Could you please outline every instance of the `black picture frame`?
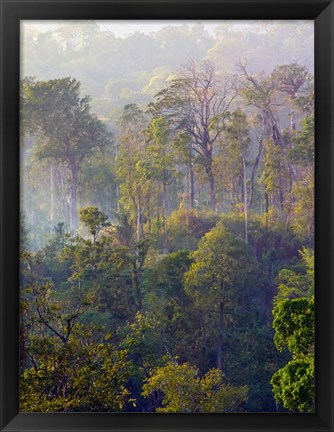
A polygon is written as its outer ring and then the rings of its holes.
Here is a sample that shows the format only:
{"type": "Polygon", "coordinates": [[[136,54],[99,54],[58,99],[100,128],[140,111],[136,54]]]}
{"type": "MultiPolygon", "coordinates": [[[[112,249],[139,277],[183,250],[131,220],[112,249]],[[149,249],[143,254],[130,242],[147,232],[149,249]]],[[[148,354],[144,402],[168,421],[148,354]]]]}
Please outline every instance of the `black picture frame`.
{"type": "Polygon", "coordinates": [[[334,430],[333,369],[333,309],[333,216],[333,119],[334,6],[333,1],[323,0],[178,0],[22,0],[0,0],[1,21],[0,25],[1,33],[1,151],[0,158],[1,204],[0,208],[1,274],[1,356],[0,431],[23,431],[185,431],[308,431],[327,432],[334,430]],[[311,414],[285,413],[205,414],[87,413],[19,413],[19,342],[19,144],[19,77],[20,21],[25,19],[230,19],[312,19],[315,23],[315,100],[316,172],[315,199],[316,221],[315,233],[316,303],[316,412],[311,414]]]}

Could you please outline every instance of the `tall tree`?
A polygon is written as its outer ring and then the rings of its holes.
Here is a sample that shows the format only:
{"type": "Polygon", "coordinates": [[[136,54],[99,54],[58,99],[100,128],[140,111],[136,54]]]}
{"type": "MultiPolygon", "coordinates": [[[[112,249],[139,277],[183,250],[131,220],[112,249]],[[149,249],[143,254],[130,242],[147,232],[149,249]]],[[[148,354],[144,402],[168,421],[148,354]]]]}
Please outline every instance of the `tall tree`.
{"type": "Polygon", "coordinates": [[[162,406],[157,408],[157,412],[235,412],[240,410],[240,404],[247,399],[247,387],[234,387],[225,383],[223,374],[220,370],[214,369],[209,370],[203,377],[199,377],[198,370],[193,366],[187,363],[179,364],[171,362],[165,366],[158,368],[151,375],[143,387],[143,395],[147,397],[154,392],[159,392],[162,396],[159,401],[162,406]]]}
{"type": "Polygon", "coordinates": [[[296,105],[295,103],[299,95],[299,93],[306,81],[308,76],[308,72],[306,68],[302,66],[297,63],[291,63],[293,64],[288,64],[277,66],[274,70],[272,74],[273,79],[276,83],[278,90],[284,94],[289,98],[291,112],[290,113],[290,127],[292,131],[296,130],[296,124],[295,111],[296,105]]]}
{"type": "Polygon", "coordinates": [[[245,66],[240,66],[242,74],[241,83],[241,93],[247,105],[255,107],[261,113],[270,133],[266,138],[267,146],[265,146],[264,156],[267,156],[268,160],[264,162],[265,166],[263,177],[265,185],[266,201],[266,213],[271,205],[278,207],[282,215],[285,207],[285,194],[288,190],[287,179],[288,175],[282,175],[284,171],[288,171],[285,155],[286,155],[280,121],[277,110],[277,105],[275,101],[276,88],[274,83],[270,76],[255,76],[249,73],[245,66]]]}
{"type": "Polygon", "coordinates": [[[262,178],[264,183],[266,196],[266,211],[271,204],[280,210],[281,216],[288,217],[290,204],[293,200],[291,193],[298,176],[296,168],[289,154],[293,146],[293,138],[296,133],[297,123],[296,113],[304,105],[310,105],[311,79],[306,68],[296,63],[285,65],[277,66],[270,75],[255,75],[248,72],[245,66],[241,66],[242,77],[241,82],[241,93],[247,104],[256,108],[263,118],[269,132],[264,143],[264,169],[262,178]],[[284,128],[286,115],[290,116],[290,128],[284,128]],[[286,101],[287,97],[290,110],[286,109],[286,101]]]}
{"type": "Polygon", "coordinates": [[[209,181],[210,191],[210,205],[214,211],[216,207],[216,193],[215,180],[212,166],[213,162],[213,155],[214,147],[223,130],[224,118],[233,98],[229,93],[229,86],[227,80],[219,79],[215,66],[208,62],[190,62],[187,66],[183,67],[172,81],[169,86],[156,95],[156,102],[152,105],[155,109],[162,110],[170,120],[176,130],[182,130],[188,134],[192,143],[192,149],[197,155],[197,160],[203,167],[209,181]]]}
{"type": "Polygon", "coordinates": [[[80,82],[70,78],[63,78],[48,81],[26,82],[23,88],[23,96],[22,100],[23,118],[27,118],[24,123],[29,126],[31,133],[42,138],[38,141],[37,156],[41,159],[48,159],[54,163],[65,165],[70,175],[68,199],[70,206],[70,227],[73,235],[76,231],[78,222],[77,207],[78,175],[84,159],[95,151],[105,148],[110,141],[111,137],[102,123],[91,113],[89,96],[80,97],[80,82]]]}
{"type": "Polygon", "coordinates": [[[167,230],[168,203],[168,197],[167,195],[168,187],[173,181],[173,174],[175,174],[174,161],[173,154],[169,145],[170,131],[169,124],[165,117],[159,116],[152,119],[146,131],[148,143],[143,156],[143,159],[138,163],[140,171],[145,178],[157,182],[160,186],[161,192],[163,231],[162,249],[165,250],[166,246],[167,230]]]}
{"type": "Polygon", "coordinates": [[[221,171],[221,181],[225,189],[229,194],[231,200],[234,206],[243,212],[245,223],[245,241],[248,242],[248,218],[249,196],[247,181],[247,167],[249,164],[249,148],[251,143],[247,118],[244,112],[238,109],[229,115],[226,123],[224,136],[225,144],[224,142],[220,154],[216,156],[215,160],[216,164],[216,170],[221,171]]]}
{"type": "Polygon", "coordinates": [[[120,202],[124,209],[134,215],[136,222],[137,228],[136,232],[137,242],[140,241],[143,235],[143,209],[146,191],[144,178],[141,174],[140,166],[139,162],[146,146],[146,138],[144,132],[146,124],[146,118],[144,113],[136,104],[125,105],[118,123],[119,127],[118,141],[119,141],[117,160],[118,164],[118,177],[120,184],[120,191],[121,193],[120,202]]]}
{"type": "Polygon", "coordinates": [[[81,208],[80,211],[80,219],[88,228],[90,233],[93,237],[93,245],[95,245],[96,241],[101,230],[105,227],[109,226],[110,224],[108,221],[108,216],[101,212],[97,207],[89,206],[91,207],[81,208]]]}
{"type": "Polygon", "coordinates": [[[185,282],[186,290],[195,300],[197,304],[208,312],[208,328],[214,329],[217,344],[216,353],[216,365],[219,370],[222,370],[223,360],[223,338],[225,326],[228,321],[228,309],[233,309],[233,304],[237,303],[239,295],[246,280],[256,267],[256,264],[253,258],[247,254],[247,248],[245,242],[241,239],[236,237],[220,222],[200,240],[198,250],[193,253],[194,262],[185,276],[185,282]]]}
{"type": "Polygon", "coordinates": [[[284,407],[293,411],[314,412],[314,326],[315,322],[314,295],[314,252],[310,249],[304,249],[301,253],[304,265],[304,274],[298,274],[293,271],[285,269],[279,273],[279,291],[274,301],[273,318],[273,327],[275,331],[274,340],[276,347],[280,351],[287,347],[293,358],[273,374],[271,381],[274,397],[278,403],[282,403],[284,407]]]}

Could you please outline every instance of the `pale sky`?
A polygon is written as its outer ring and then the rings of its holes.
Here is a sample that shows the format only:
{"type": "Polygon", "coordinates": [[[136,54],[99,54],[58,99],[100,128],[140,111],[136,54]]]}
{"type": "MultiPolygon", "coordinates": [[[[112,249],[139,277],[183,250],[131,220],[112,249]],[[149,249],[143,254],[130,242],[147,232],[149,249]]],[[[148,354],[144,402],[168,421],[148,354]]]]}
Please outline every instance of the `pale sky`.
{"type": "MultiPolygon", "coordinates": [[[[101,30],[109,30],[117,37],[125,37],[136,32],[140,32],[148,34],[152,32],[157,32],[162,28],[168,26],[178,26],[186,24],[190,25],[201,24],[205,27],[209,34],[213,34],[215,29],[224,22],[233,28],[234,26],[237,30],[249,28],[255,24],[268,24],[274,22],[269,20],[262,21],[254,20],[230,20],[226,21],[220,20],[205,20],[201,21],[197,20],[98,20],[96,21],[91,21],[98,24],[101,30]]],[[[22,22],[25,28],[32,29],[38,32],[44,32],[55,29],[66,21],[48,20],[23,20],[22,22]]],[[[286,25],[295,25],[296,21],[290,20],[289,21],[285,21],[286,25]]],[[[71,21],[71,25],[75,25],[75,23],[80,23],[80,19],[79,20],[71,21]]],[[[313,25],[313,21],[309,21],[310,25],[313,25]]]]}
{"type": "MultiPolygon", "coordinates": [[[[115,34],[116,37],[125,37],[136,32],[141,32],[147,34],[158,31],[162,28],[168,26],[179,26],[185,24],[193,25],[196,24],[203,24],[208,32],[212,34],[216,27],[222,23],[222,21],[200,21],[184,20],[180,21],[170,20],[99,20],[94,22],[103,30],[108,30],[115,34]]],[[[42,20],[23,20],[23,25],[40,32],[44,32],[55,29],[66,21],[42,20]]],[[[72,22],[74,26],[76,22],[80,23],[80,19],[72,22]]]]}

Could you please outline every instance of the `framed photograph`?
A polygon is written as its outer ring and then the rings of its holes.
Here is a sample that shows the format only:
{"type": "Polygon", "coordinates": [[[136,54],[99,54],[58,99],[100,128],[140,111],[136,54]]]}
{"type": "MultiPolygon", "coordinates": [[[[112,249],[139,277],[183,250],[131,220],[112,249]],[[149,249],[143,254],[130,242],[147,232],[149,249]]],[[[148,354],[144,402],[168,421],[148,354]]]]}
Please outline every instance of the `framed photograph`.
{"type": "Polygon", "coordinates": [[[333,2],[320,0],[271,1],[267,0],[203,1],[85,0],[0,0],[1,10],[1,362],[0,431],[209,431],[334,431],[333,418],[333,129],[333,2]]]}

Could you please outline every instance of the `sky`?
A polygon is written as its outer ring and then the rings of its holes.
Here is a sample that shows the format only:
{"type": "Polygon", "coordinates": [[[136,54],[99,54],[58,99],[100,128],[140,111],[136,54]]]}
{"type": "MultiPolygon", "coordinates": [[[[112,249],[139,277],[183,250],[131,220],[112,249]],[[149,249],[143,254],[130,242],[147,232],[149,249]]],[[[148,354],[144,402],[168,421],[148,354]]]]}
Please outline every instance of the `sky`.
{"type": "MultiPolygon", "coordinates": [[[[147,34],[158,31],[162,28],[168,26],[177,26],[182,25],[185,23],[192,25],[199,23],[204,25],[206,30],[211,34],[213,33],[216,27],[222,23],[222,21],[195,21],[189,20],[185,21],[159,20],[102,20],[100,21],[95,21],[103,31],[108,30],[115,34],[116,37],[126,37],[129,35],[139,31],[147,34]]],[[[24,20],[23,22],[25,26],[39,32],[45,32],[50,30],[54,30],[65,21],[43,20],[24,20]]],[[[238,22],[234,21],[237,25],[238,22]]],[[[76,22],[80,22],[78,19],[76,22]]],[[[74,26],[75,22],[73,22],[74,26]]]]}
{"type": "MultiPolygon", "coordinates": [[[[193,25],[198,24],[202,24],[209,34],[213,34],[216,28],[225,22],[221,20],[207,20],[203,21],[187,20],[118,20],[101,20],[96,22],[102,30],[109,30],[117,37],[123,38],[138,31],[147,34],[158,31],[162,28],[168,26],[179,26],[185,24],[193,25]]],[[[50,20],[24,20],[23,23],[27,29],[33,29],[38,32],[44,32],[55,29],[64,22],[64,20],[60,21],[50,20]]],[[[269,23],[269,20],[264,21],[236,20],[224,21],[237,30],[250,28],[253,23],[269,23]]],[[[286,22],[286,25],[294,25],[295,21],[291,20],[286,22]]],[[[81,22],[77,20],[72,22],[73,24],[81,22]]]]}

